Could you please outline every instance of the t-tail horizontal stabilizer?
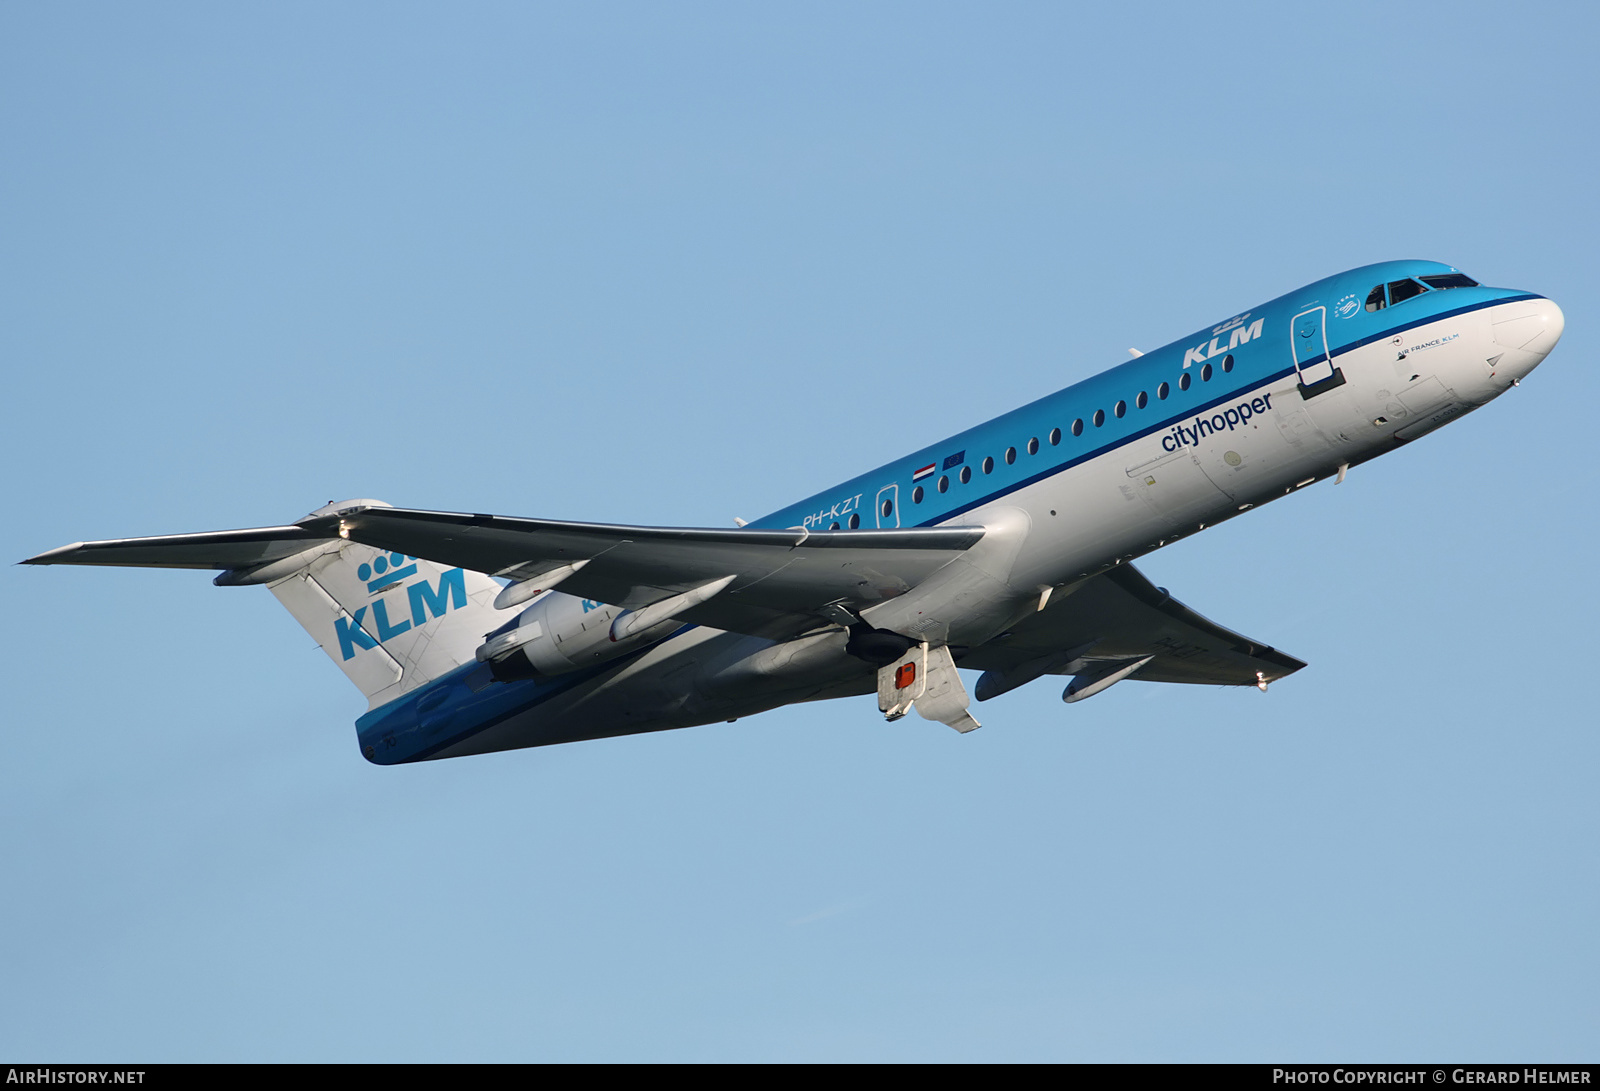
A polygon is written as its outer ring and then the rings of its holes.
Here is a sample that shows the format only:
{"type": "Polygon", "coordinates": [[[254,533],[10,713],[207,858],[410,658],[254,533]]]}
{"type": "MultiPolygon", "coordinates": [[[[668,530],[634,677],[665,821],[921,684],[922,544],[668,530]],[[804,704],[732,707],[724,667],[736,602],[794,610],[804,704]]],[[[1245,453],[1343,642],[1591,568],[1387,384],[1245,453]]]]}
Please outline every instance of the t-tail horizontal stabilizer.
{"type": "Polygon", "coordinates": [[[376,708],[474,659],[484,633],[499,625],[492,602],[501,588],[485,574],[335,537],[320,525],[342,510],[386,507],[377,501],[361,500],[327,505],[296,525],[80,543],[35,556],[24,563],[98,565],[222,570],[213,582],[220,586],[265,585],[305,628],[376,708]]]}

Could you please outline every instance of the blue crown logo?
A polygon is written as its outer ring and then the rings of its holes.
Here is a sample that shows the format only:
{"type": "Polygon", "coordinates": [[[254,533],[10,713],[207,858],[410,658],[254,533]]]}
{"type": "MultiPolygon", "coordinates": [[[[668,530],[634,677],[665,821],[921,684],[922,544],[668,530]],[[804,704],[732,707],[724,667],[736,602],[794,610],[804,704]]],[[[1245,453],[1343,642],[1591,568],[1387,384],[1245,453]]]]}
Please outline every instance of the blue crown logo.
{"type": "Polygon", "coordinates": [[[369,594],[376,595],[417,573],[416,558],[396,552],[376,557],[371,563],[362,563],[357,570],[358,578],[366,583],[369,594]]]}

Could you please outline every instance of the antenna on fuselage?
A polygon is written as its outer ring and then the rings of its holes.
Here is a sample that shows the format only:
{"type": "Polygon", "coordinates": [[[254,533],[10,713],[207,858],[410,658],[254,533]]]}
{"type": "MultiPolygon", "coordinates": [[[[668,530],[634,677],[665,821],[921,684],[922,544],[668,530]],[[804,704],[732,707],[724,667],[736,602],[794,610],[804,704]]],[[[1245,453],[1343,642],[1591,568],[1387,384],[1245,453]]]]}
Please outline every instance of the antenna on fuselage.
{"type": "Polygon", "coordinates": [[[1135,358],[1141,357],[1144,353],[1137,349],[1131,347],[1127,350],[1131,356],[1135,358]]]}

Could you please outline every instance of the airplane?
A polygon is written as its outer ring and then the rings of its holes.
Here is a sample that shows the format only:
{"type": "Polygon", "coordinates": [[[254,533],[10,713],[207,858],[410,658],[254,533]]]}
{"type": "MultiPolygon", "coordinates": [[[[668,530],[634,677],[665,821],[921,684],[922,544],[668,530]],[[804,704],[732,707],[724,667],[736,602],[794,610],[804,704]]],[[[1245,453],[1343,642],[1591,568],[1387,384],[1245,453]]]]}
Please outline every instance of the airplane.
{"type": "Polygon", "coordinates": [[[1265,688],[1307,664],[1208,620],[1148,581],[1131,563],[1143,555],[1398,448],[1486,404],[1516,385],[1553,350],[1565,327],[1560,307],[1534,292],[1486,287],[1448,264],[1412,260],[1374,264],[1317,281],[1085,380],[753,521],[730,528],[645,527],[407,509],[368,499],[331,503],[286,526],[76,543],[22,562],[219,570],[217,586],[267,586],[370,701],[355,727],[360,751],[373,764],[390,765],[730,721],[784,705],[874,693],[890,722],[912,711],[965,733],[978,727],[959,668],[982,671],[973,692],[981,703],[1047,675],[1071,676],[1062,699],[1075,704],[1125,680],[1265,688]]]}

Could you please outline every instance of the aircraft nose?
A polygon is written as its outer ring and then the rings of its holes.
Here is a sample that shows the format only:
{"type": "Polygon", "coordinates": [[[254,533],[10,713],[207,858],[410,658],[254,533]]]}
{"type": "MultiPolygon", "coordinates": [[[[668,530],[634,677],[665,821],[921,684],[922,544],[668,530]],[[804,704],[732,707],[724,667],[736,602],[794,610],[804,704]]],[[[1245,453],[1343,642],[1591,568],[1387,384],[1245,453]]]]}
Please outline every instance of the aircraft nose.
{"type": "Polygon", "coordinates": [[[1539,298],[1505,306],[1493,321],[1494,340],[1506,349],[1514,349],[1533,354],[1541,360],[1552,350],[1564,331],[1564,316],[1559,306],[1549,299],[1539,298]]]}
{"type": "Polygon", "coordinates": [[[1524,350],[1535,352],[1542,356],[1547,355],[1555,346],[1564,332],[1564,314],[1556,303],[1548,299],[1540,299],[1539,304],[1539,316],[1543,324],[1542,330],[1528,343],[1523,346],[1524,350]]]}
{"type": "Polygon", "coordinates": [[[1492,334],[1498,353],[1489,363],[1501,382],[1516,383],[1541,363],[1558,342],[1564,330],[1564,316],[1559,306],[1549,299],[1537,298],[1516,301],[1496,307],[1491,320],[1492,334]]]}

